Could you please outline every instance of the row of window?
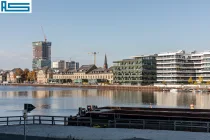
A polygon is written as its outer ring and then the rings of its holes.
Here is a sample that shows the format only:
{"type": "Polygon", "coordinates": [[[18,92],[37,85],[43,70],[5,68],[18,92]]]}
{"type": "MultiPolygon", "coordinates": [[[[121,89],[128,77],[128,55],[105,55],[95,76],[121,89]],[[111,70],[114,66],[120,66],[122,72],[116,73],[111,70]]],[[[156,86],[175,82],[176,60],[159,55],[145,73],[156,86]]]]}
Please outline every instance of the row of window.
{"type": "Polygon", "coordinates": [[[113,78],[113,75],[102,75],[98,76],[53,76],[54,79],[109,79],[113,78]]]}

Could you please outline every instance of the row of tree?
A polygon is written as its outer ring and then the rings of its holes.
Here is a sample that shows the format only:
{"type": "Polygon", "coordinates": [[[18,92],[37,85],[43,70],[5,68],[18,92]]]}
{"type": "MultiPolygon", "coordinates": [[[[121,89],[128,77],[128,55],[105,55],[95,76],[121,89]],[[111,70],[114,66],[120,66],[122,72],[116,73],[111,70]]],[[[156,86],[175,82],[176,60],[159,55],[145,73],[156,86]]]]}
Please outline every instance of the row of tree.
{"type": "Polygon", "coordinates": [[[28,81],[36,81],[36,73],[33,69],[33,71],[31,71],[28,69],[26,69],[22,70],[21,68],[17,68],[14,73],[14,77],[19,77],[18,81],[19,79],[19,82],[28,81]]]}
{"type": "MultiPolygon", "coordinates": [[[[191,76],[188,80],[188,83],[191,84],[198,84],[196,80],[194,81],[191,76]]],[[[198,79],[198,80],[200,84],[205,83],[203,81],[203,77],[200,76],[198,79]]],[[[210,81],[207,81],[206,84],[210,84],[210,81]]]]}
{"type": "MultiPolygon", "coordinates": [[[[191,76],[188,80],[188,83],[191,84],[196,84],[194,85],[198,84],[198,83],[195,79],[194,81],[192,77],[191,76]]],[[[198,79],[198,80],[200,84],[205,84],[203,80],[203,77],[200,76],[198,79]]],[[[162,84],[167,85],[166,81],[163,81],[162,84]]],[[[207,81],[206,84],[210,85],[210,81],[207,81]]]]}

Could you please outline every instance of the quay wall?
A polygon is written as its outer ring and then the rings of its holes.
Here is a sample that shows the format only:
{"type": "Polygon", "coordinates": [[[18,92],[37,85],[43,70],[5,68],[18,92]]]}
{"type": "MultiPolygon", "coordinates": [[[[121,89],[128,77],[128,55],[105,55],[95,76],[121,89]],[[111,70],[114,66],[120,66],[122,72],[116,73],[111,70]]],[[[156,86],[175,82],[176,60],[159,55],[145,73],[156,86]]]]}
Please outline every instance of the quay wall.
{"type": "Polygon", "coordinates": [[[197,88],[201,89],[210,88],[210,85],[202,84],[192,85],[194,84],[169,84],[165,85],[161,84],[154,84],[154,86],[164,88],[197,88]]]}
{"type": "Polygon", "coordinates": [[[113,90],[125,90],[142,91],[162,91],[163,89],[163,87],[149,86],[134,86],[118,85],[96,85],[98,86],[94,85],[78,85],[62,84],[25,84],[17,83],[19,84],[11,83],[13,84],[9,84],[7,85],[16,86],[27,86],[44,87],[55,87],[72,88],[81,88],[92,89],[96,89],[113,90]]]}
{"type": "Polygon", "coordinates": [[[82,85],[64,84],[38,84],[14,83],[11,83],[7,84],[1,84],[0,86],[26,86],[43,87],[52,87],[69,88],[77,88],[92,89],[96,89],[113,90],[121,90],[138,91],[163,91],[163,89],[169,89],[167,90],[174,89],[180,89],[184,88],[199,89],[201,90],[206,89],[210,89],[210,85],[192,85],[174,84],[170,84],[166,85],[160,84],[154,84],[154,86],[145,86],[127,85],[82,85]]]}

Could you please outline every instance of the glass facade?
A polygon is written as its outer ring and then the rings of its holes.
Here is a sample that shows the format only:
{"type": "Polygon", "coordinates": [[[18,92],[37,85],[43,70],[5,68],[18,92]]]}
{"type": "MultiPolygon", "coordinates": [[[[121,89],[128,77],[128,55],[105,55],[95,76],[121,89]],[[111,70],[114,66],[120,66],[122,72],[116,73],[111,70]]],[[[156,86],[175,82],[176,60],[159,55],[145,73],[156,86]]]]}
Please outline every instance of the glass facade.
{"type": "Polygon", "coordinates": [[[136,57],[133,59],[127,59],[120,61],[116,61],[115,60],[113,69],[114,79],[114,83],[126,84],[137,85],[135,84],[142,85],[147,85],[155,83],[157,78],[156,77],[156,60],[154,56],[147,56],[143,57],[136,57]]]}
{"type": "Polygon", "coordinates": [[[38,69],[42,69],[42,68],[47,66],[50,67],[51,67],[51,60],[47,60],[43,59],[44,60],[40,59],[33,59],[32,66],[32,67],[34,70],[38,69]]]}

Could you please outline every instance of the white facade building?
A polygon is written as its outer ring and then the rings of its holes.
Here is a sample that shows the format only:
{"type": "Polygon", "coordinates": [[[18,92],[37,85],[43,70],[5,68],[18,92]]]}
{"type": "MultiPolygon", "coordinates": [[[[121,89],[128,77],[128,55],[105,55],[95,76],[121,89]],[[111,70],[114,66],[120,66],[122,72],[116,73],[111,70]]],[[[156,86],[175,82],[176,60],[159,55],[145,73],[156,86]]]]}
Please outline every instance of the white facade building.
{"type": "Polygon", "coordinates": [[[183,50],[179,50],[181,51],[167,53],[163,53],[159,54],[156,58],[157,66],[157,81],[158,83],[162,83],[163,81],[167,83],[188,83],[189,78],[192,77],[193,80],[199,82],[199,77],[202,77],[204,82],[210,81],[210,51],[208,52],[197,53],[196,51],[193,52],[188,54],[183,50]]]}
{"type": "Polygon", "coordinates": [[[205,52],[194,54],[193,53],[192,58],[194,62],[194,68],[196,71],[196,78],[198,82],[198,78],[201,77],[202,77],[204,82],[210,81],[210,50],[209,52],[205,52]]]}
{"type": "Polygon", "coordinates": [[[157,67],[157,82],[163,82],[163,81],[167,83],[187,83],[189,78],[190,77],[194,77],[195,72],[193,68],[192,67],[193,64],[191,60],[190,59],[190,54],[186,54],[185,51],[181,50],[176,52],[164,53],[158,54],[157,59],[156,57],[157,67]]]}

